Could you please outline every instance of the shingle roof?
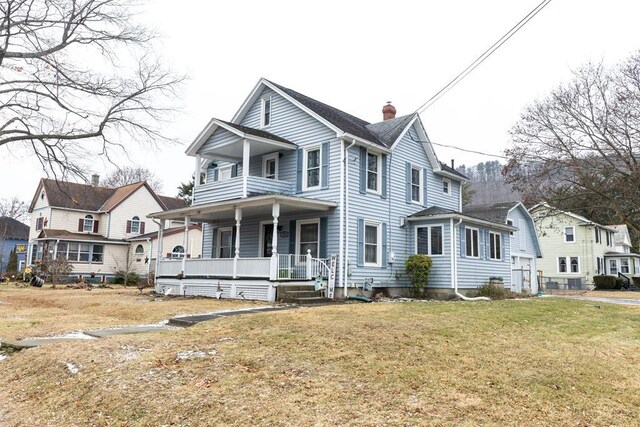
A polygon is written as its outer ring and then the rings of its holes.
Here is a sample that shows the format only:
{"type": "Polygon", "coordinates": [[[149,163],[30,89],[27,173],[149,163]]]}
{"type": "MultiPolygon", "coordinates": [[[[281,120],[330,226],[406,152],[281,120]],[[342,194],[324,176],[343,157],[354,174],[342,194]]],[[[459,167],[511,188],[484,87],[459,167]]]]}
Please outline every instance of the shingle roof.
{"type": "Polygon", "coordinates": [[[263,130],[253,128],[242,125],[229,122],[218,119],[216,119],[244,133],[251,135],[269,139],[290,144],[296,146],[293,142],[274,134],[263,130]]]}
{"type": "Polygon", "coordinates": [[[442,169],[447,172],[454,174],[461,177],[466,180],[469,180],[469,178],[465,175],[459,172],[453,168],[442,162],[440,162],[442,169]]]}
{"type": "Polygon", "coordinates": [[[366,127],[378,140],[380,142],[387,147],[391,147],[409,123],[415,117],[415,113],[376,123],[366,125],[366,127]]]}
{"type": "Polygon", "coordinates": [[[343,131],[358,137],[386,147],[386,144],[379,140],[377,136],[367,128],[370,123],[333,107],[290,89],[269,81],[269,83],[280,89],[288,95],[328,121],[335,126],[343,131]]]}
{"type": "Polygon", "coordinates": [[[118,243],[125,242],[125,240],[119,239],[109,239],[100,234],[92,233],[79,233],[71,232],[67,230],[57,229],[43,229],[38,235],[37,239],[42,239],[53,238],[69,240],[99,241],[103,241],[118,242],[118,243]]]}
{"type": "Polygon", "coordinates": [[[415,213],[408,217],[417,217],[432,216],[450,214],[462,214],[457,211],[436,206],[431,206],[431,207],[415,213]]]}
{"type": "Polygon", "coordinates": [[[506,223],[508,212],[520,202],[515,201],[510,202],[505,202],[493,204],[489,204],[472,206],[463,207],[463,214],[473,217],[497,223],[506,223]]]}
{"type": "MultiPolygon", "coordinates": [[[[133,237],[128,240],[135,241],[151,239],[157,239],[158,235],[158,232],[152,232],[133,237]]],[[[179,226],[175,227],[168,228],[163,231],[163,237],[171,235],[180,233],[184,231],[184,226],[179,226]]],[[[194,229],[202,230],[202,224],[193,224],[189,226],[189,230],[196,230],[194,229]]]]}
{"type": "MultiPolygon", "coordinates": [[[[171,206],[182,207],[187,205],[183,202],[179,202],[174,198],[156,195],[145,181],[131,184],[116,188],[110,188],[43,178],[41,181],[43,189],[46,194],[49,206],[98,212],[107,212],[115,208],[127,198],[141,187],[146,186],[152,195],[156,199],[163,210],[170,209],[167,205],[168,202],[171,206]]],[[[34,206],[36,201],[39,196],[39,192],[34,196],[28,212],[32,212],[34,206]]]]}
{"type": "Polygon", "coordinates": [[[168,210],[183,208],[188,206],[185,200],[180,198],[171,197],[165,196],[158,196],[162,201],[168,210]]]}
{"type": "Polygon", "coordinates": [[[0,238],[18,240],[28,240],[30,227],[12,218],[8,217],[0,217],[0,238]]]}

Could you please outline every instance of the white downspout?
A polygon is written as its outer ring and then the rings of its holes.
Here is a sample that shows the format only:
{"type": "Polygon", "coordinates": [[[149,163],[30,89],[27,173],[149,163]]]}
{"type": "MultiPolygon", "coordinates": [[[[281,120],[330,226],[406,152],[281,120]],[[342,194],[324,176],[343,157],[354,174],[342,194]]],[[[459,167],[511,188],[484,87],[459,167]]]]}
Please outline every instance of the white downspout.
{"type": "MultiPolygon", "coordinates": [[[[452,269],[452,277],[454,292],[456,296],[465,301],[490,301],[490,298],[484,297],[475,297],[473,298],[467,297],[458,292],[457,267],[457,258],[456,253],[457,249],[456,244],[456,234],[458,227],[462,222],[462,219],[458,219],[460,220],[452,227],[452,258],[453,262],[452,269]]],[[[451,223],[453,223],[453,219],[451,219],[451,223]]]]}
{"type": "Polygon", "coordinates": [[[349,162],[348,153],[349,149],[353,147],[356,143],[355,139],[352,139],[352,143],[345,149],[345,159],[344,157],[345,165],[345,215],[346,235],[346,239],[344,239],[345,253],[345,259],[342,264],[344,281],[343,284],[343,297],[346,298],[347,296],[347,285],[348,269],[349,247],[349,175],[349,162]]]}
{"type": "MultiPolygon", "coordinates": [[[[340,207],[339,230],[339,249],[338,258],[341,264],[340,265],[344,264],[344,215],[344,200],[345,166],[344,162],[345,156],[344,147],[344,141],[340,138],[340,186],[339,193],[340,207]]],[[[338,276],[338,286],[342,286],[344,282],[344,271],[341,267],[338,276]]]]}

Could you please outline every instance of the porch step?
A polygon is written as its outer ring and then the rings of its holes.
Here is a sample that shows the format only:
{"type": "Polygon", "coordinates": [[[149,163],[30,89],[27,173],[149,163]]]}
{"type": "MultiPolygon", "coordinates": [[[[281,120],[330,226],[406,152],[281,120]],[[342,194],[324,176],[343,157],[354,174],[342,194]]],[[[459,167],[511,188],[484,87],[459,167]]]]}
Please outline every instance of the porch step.
{"type": "Polygon", "coordinates": [[[284,302],[304,304],[314,304],[331,302],[332,300],[324,297],[322,291],[315,291],[315,285],[299,285],[279,285],[277,293],[277,299],[284,302]]]}
{"type": "Polygon", "coordinates": [[[331,299],[320,296],[315,296],[317,297],[304,297],[292,299],[290,302],[292,302],[300,304],[324,304],[335,303],[335,301],[331,299]]]}

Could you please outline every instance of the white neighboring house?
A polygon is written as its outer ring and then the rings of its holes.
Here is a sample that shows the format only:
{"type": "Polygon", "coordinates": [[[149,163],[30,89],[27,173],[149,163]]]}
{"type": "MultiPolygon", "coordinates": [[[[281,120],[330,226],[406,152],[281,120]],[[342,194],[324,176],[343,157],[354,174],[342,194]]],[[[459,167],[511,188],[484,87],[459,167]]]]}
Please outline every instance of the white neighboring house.
{"type": "Polygon", "coordinates": [[[613,251],[606,252],[604,256],[606,267],[606,274],[616,276],[620,273],[629,276],[640,276],[640,255],[633,252],[633,248],[630,237],[627,225],[624,224],[620,225],[614,225],[608,226],[615,229],[614,240],[614,246],[613,251]]]}
{"type": "MultiPolygon", "coordinates": [[[[92,185],[45,179],[41,179],[29,208],[31,215],[31,226],[29,235],[28,264],[33,266],[45,260],[65,256],[73,267],[72,276],[95,276],[105,281],[118,270],[131,270],[144,275],[156,264],[150,261],[155,255],[152,238],[143,247],[144,253],[136,254],[137,244],[132,243],[133,239],[152,234],[157,238],[158,224],[146,218],[149,213],[186,207],[186,203],[181,199],[157,195],[148,184],[144,181],[112,189],[98,186],[99,177],[94,175],[92,185]]],[[[190,235],[188,256],[201,256],[201,237],[190,235]]],[[[172,239],[184,237],[184,225],[182,231],[171,234],[172,239]]],[[[170,227],[182,225],[177,222],[170,227]]]]}

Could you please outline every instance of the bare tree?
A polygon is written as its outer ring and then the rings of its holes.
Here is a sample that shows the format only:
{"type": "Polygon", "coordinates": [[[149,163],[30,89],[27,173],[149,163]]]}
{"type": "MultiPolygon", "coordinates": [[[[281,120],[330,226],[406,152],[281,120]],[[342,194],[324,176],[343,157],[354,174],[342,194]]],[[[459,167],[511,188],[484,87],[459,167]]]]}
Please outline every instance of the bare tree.
{"type": "Polygon", "coordinates": [[[158,124],[168,110],[165,104],[181,79],[164,69],[149,54],[154,33],[135,23],[136,3],[128,0],[3,0],[0,4],[0,147],[8,144],[16,149],[23,148],[37,157],[47,173],[82,176],[87,166],[83,161],[95,161],[95,155],[109,156],[115,149],[125,151],[120,138],[151,144],[167,139],[158,131],[158,124]]]}
{"type": "Polygon", "coordinates": [[[507,181],[523,193],[529,202],[545,201],[558,208],[583,214],[593,220],[607,224],[627,224],[637,237],[640,232],[640,139],[640,51],[623,63],[611,68],[590,64],[576,71],[572,80],[554,90],[544,99],[535,102],[525,110],[520,120],[511,131],[513,144],[506,152],[509,159],[503,171],[507,181]]]}
{"type": "Polygon", "coordinates": [[[9,198],[4,198],[0,199],[0,217],[9,217],[19,221],[23,221],[26,220],[28,213],[28,205],[14,196],[15,197],[9,198]]]}
{"type": "Polygon", "coordinates": [[[147,182],[155,192],[160,192],[162,189],[162,184],[159,178],[151,171],[143,167],[136,167],[126,166],[116,170],[105,178],[102,183],[105,187],[114,188],[146,180],[147,182]]]}

